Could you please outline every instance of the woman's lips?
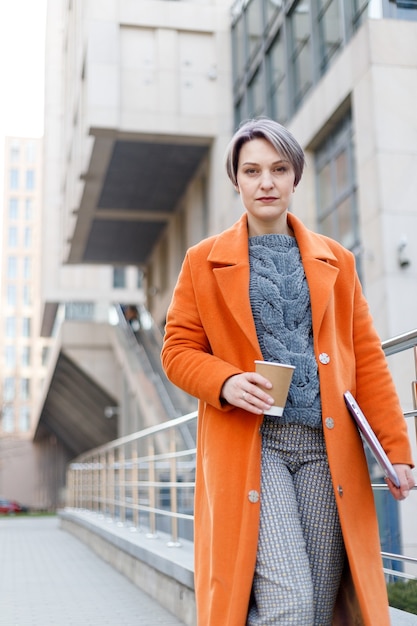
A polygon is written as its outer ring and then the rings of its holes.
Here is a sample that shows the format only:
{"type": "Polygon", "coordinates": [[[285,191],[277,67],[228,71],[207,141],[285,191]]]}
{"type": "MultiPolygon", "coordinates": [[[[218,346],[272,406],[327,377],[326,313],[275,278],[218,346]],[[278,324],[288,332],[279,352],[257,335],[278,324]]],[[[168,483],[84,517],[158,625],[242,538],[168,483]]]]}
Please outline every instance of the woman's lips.
{"type": "Polygon", "coordinates": [[[279,198],[275,197],[268,196],[266,197],[262,197],[258,198],[258,201],[265,203],[271,203],[277,200],[279,198]]]}

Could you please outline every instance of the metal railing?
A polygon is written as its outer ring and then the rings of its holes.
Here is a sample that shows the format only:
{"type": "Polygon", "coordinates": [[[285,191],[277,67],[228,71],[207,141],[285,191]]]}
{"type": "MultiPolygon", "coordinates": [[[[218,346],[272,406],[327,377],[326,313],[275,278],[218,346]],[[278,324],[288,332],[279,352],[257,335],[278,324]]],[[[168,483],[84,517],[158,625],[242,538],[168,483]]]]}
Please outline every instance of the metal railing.
{"type": "MultiPolygon", "coordinates": [[[[67,470],[67,506],[76,509],[92,511],[145,532],[150,539],[160,532],[168,535],[167,546],[181,546],[181,539],[193,540],[193,510],[196,456],[196,447],[188,447],[182,434],[185,425],[195,432],[197,411],[116,440],[81,455],[70,463],[67,470]]],[[[394,354],[410,348],[414,350],[417,377],[417,330],[384,342],[383,347],[387,354],[394,354]]],[[[382,552],[383,559],[415,567],[416,574],[385,568],[387,576],[417,579],[417,558],[389,552],[382,552]]],[[[414,409],[405,413],[407,420],[417,416],[416,379],[412,382],[414,409]]],[[[387,487],[384,483],[377,483],[372,485],[376,492],[387,487]]]]}
{"type": "Polygon", "coordinates": [[[146,529],[148,537],[155,537],[159,531],[170,534],[169,545],[180,545],[180,536],[185,539],[193,540],[193,512],[196,448],[186,448],[182,434],[182,426],[196,422],[197,411],[116,440],[81,455],[71,462],[67,470],[67,507],[92,511],[141,529],[146,529]]]}

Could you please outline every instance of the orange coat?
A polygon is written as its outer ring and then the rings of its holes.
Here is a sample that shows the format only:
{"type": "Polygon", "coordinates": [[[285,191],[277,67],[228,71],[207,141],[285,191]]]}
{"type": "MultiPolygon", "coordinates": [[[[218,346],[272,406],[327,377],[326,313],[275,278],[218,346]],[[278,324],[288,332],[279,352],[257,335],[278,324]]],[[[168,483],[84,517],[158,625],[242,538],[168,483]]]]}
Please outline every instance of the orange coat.
{"type": "MultiPolygon", "coordinates": [[[[236,224],[219,235],[205,240],[188,251],[168,313],[162,359],[165,370],[172,382],[199,399],[196,488],[195,495],[195,583],[199,626],[244,626],[256,560],[260,503],[248,498],[249,491],[260,491],[261,440],[259,430],[262,418],[238,408],[225,405],[220,401],[221,387],[229,376],[254,369],[254,359],[262,359],[249,300],[249,269],[247,219],[245,213],[236,224]]],[[[378,527],[368,469],[361,440],[344,404],[343,392],[350,389],[357,398],[392,462],[412,464],[405,422],[386,362],[355,272],[353,255],[336,242],[310,231],[290,213],[287,219],[297,239],[310,291],[315,352],[319,369],[324,431],[331,473],[349,564],[344,574],[333,622],[334,626],[390,626],[388,604],[380,554],[378,527]],[[318,356],[322,353],[329,355],[331,361],[322,364],[318,356]]]]}

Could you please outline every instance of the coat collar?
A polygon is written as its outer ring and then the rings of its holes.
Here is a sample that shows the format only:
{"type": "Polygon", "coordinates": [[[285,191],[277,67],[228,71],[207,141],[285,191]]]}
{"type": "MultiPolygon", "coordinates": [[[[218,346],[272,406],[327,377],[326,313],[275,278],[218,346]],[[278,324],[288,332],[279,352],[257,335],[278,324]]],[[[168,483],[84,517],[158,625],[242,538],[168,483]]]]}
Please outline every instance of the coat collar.
{"type": "MultiPolygon", "coordinates": [[[[245,212],[234,225],[216,237],[207,260],[213,264],[213,269],[218,285],[224,296],[225,302],[241,327],[248,331],[248,336],[260,359],[260,351],[249,300],[249,268],[247,215],[245,212]]],[[[294,233],[299,247],[310,292],[314,333],[317,337],[330,296],[339,271],[337,265],[337,258],[324,237],[309,230],[304,225],[297,217],[289,213],[288,222],[294,233]]]]}
{"type": "MultiPolygon", "coordinates": [[[[216,237],[208,258],[209,261],[215,264],[236,265],[246,261],[248,263],[248,226],[247,215],[245,212],[236,223],[216,237]]],[[[306,228],[302,222],[297,217],[288,212],[288,223],[294,233],[302,255],[303,261],[308,258],[321,260],[329,262],[336,262],[337,258],[323,237],[306,228]]]]}

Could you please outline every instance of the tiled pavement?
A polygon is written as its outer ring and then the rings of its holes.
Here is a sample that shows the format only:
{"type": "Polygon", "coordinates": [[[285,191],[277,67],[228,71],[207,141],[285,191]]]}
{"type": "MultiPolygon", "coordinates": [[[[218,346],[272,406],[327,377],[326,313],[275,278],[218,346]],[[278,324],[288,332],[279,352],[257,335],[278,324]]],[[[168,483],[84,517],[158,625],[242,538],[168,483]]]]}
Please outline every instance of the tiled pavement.
{"type": "Polygon", "coordinates": [[[127,579],[102,560],[75,537],[59,528],[59,519],[54,517],[8,517],[0,519],[0,626],[183,626],[182,622],[159,605],[127,579]]]}
{"type": "MultiPolygon", "coordinates": [[[[0,519],[0,626],[185,626],[180,621],[110,566],[72,535],[60,529],[58,517],[8,517],[0,519]]],[[[392,626],[417,626],[417,616],[391,609],[392,626]]]]}

